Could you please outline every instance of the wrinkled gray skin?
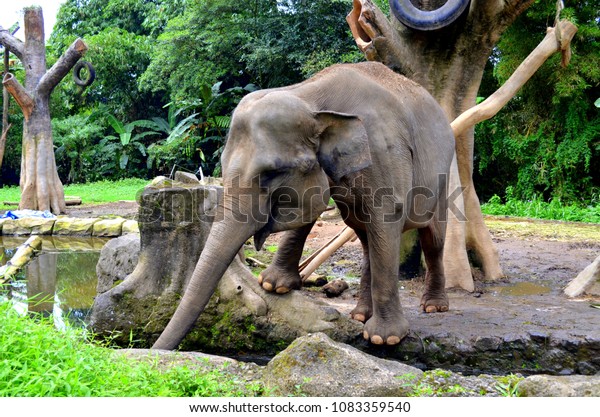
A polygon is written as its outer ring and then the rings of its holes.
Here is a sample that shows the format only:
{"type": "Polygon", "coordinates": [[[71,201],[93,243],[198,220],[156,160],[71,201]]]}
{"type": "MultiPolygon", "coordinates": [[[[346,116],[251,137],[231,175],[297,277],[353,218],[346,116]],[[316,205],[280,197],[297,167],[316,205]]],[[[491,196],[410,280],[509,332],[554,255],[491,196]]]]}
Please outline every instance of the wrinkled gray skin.
{"type": "Polygon", "coordinates": [[[401,232],[418,227],[427,265],[426,288],[420,305],[425,312],[448,311],[442,262],[445,222],[439,221],[446,211],[445,186],[442,180],[447,176],[454,152],[454,138],[442,109],[422,87],[377,63],[332,66],[303,83],[284,88],[258,91],[245,97],[234,112],[229,135],[222,157],[223,176],[225,187],[223,204],[220,208],[223,219],[215,223],[180,304],[168,325],[153,347],[163,349],[176,348],[205,307],[227,267],[247,239],[254,235],[255,245],[260,248],[270,233],[287,230],[272,265],[261,274],[259,281],[266,291],[284,293],[301,287],[298,265],[306,238],[316,219],[326,207],[330,196],[334,198],[347,224],[356,231],[363,245],[364,257],[360,299],[351,316],[364,322],[364,337],[376,344],[397,344],[408,333],[409,325],[402,312],[397,288],[401,232]]]}

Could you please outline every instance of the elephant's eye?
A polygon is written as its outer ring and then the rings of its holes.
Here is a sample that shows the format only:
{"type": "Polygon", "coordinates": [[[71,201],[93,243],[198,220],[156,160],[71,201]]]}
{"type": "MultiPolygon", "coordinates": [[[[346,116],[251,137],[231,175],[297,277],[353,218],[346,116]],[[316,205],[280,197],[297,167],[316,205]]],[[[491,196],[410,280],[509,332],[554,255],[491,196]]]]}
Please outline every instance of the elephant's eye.
{"type": "Polygon", "coordinates": [[[267,170],[261,173],[259,179],[260,186],[261,188],[268,187],[275,178],[283,174],[284,174],[285,170],[281,169],[275,169],[271,170],[267,170]]]}

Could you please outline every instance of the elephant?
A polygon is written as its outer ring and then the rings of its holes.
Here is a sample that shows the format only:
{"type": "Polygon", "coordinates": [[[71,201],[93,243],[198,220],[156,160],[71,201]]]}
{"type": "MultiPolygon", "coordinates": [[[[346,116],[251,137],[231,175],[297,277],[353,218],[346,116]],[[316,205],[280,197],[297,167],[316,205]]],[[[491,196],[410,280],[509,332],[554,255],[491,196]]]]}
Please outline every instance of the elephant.
{"type": "Polygon", "coordinates": [[[328,67],[302,83],[286,87],[256,91],[245,96],[234,110],[226,143],[222,155],[223,195],[219,205],[219,220],[215,222],[179,305],[167,326],[153,346],[157,349],[175,349],[190,329],[210,299],[222,275],[245,242],[252,236],[258,250],[271,233],[286,231],[273,262],[259,277],[259,283],[265,291],[283,294],[302,286],[298,266],[305,240],[318,217],[327,207],[330,197],[334,199],[347,225],[354,229],[362,243],[364,256],[359,301],[350,316],[363,322],[363,337],[374,344],[397,345],[408,333],[410,327],[401,309],[398,288],[400,242],[402,231],[418,228],[427,268],[424,293],[421,300],[421,309],[426,312],[443,312],[449,309],[442,261],[447,201],[446,179],[454,156],[454,137],[444,112],[432,96],[422,87],[379,63],[367,62],[355,64],[340,64],[328,67]]]}

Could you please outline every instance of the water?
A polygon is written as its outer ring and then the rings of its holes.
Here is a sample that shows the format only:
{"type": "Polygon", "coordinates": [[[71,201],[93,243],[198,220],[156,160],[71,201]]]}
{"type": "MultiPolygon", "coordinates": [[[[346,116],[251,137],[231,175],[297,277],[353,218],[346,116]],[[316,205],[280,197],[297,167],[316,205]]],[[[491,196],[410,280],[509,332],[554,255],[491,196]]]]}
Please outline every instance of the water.
{"type": "Polygon", "coordinates": [[[524,296],[539,295],[546,294],[551,292],[552,288],[546,285],[525,281],[521,282],[518,282],[514,284],[506,286],[500,286],[490,287],[490,291],[494,293],[499,295],[512,296],[524,296]]]}
{"type": "MultiPolygon", "coordinates": [[[[0,300],[11,302],[19,313],[37,312],[48,316],[52,316],[57,327],[64,327],[67,323],[73,326],[82,327],[90,311],[96,292],[97,278],[95,269],[102,247],[109,239],[89,238],[61,237],[48,236],[43,238],[41,253],[32,260],[15,278],[11,284],[0,291],[0,300]]],[[[26,238],[2,236],[0,240],[0,248],[1,264],[5,264],[12,256],[19,245],[25,242],[26,238]]]]}

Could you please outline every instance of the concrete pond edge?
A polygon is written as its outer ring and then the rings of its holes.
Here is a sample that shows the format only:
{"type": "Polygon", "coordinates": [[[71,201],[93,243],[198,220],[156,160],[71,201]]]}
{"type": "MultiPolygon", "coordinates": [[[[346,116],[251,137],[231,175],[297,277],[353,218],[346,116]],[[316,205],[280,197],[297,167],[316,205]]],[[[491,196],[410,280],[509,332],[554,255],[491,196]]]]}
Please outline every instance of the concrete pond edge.
{"type": "Polygon", "coordinates": [[[34,235],[49,236],[98,237],[111,238],[121,236],[130,233],[139,233],[138,221],[120,217],[100,218],[84,218],[64,216],[59,216],[52,219],[40,218],[0,219],[0,236],[25,236],[34,235]]]}

